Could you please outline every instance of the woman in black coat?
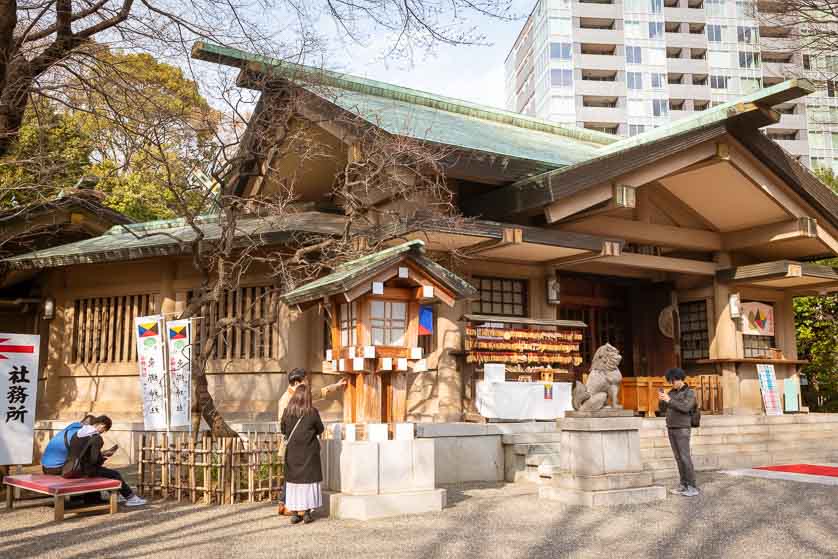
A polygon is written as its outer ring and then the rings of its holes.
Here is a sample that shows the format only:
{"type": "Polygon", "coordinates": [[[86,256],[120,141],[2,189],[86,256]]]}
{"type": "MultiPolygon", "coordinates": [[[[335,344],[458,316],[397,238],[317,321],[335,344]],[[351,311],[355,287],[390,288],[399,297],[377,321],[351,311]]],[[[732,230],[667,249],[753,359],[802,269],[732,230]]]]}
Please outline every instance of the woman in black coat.
{"type": "Polygon", "coordinates": [[[320,457],[320,444],[318,438],[325,430],[318,411],[312,405],[311,391],[306,384],[301,384],[296,389],[282,417],[281,430],[286,440],[285,472],[286,482],[286,498],[285,505],[287,509],[294,512],[291,522],[295,524],[301,521],[308,523],[313,521],[312,512],[322,506],[321,483],[323,479],[320,457]]]}

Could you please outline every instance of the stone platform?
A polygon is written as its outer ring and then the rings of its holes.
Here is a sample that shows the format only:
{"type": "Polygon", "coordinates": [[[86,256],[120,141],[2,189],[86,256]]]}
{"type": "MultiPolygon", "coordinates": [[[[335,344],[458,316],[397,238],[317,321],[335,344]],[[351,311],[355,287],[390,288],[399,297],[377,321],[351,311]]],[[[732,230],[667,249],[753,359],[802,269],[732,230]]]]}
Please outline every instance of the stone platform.
{"type": "Polygon", "coordinates": [[[640,455],[639,431],[643,420],[634,416],[630,410],[611,409],[594,412],[569,412],[561,423],[561,473],[539,489],[539,497],[564,503],[591,507],[652,502],[666,499],[666,488],[653,485],[653,475],[644,471],[640,455]]]}

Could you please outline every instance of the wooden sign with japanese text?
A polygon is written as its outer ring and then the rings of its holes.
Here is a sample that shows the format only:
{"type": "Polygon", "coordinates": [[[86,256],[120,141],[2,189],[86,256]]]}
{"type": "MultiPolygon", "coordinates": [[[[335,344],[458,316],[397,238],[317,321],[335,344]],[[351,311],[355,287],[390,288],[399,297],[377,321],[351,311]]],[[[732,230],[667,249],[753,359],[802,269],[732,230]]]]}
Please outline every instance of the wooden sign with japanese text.
{"type": "Polygon", "coordinates": [[[36,335],[10,334],[0,334],[0,403],[0,465],[18,465],[31,464],[33,459],[34,426],[38,380],[40,336],[36,335]]]}
{"type": "Polygon", "coordinates": [[[166,366],[164,355],[163,321],[161,316],[156,315],[135,318],[135,325],[137,338],[138,360],[143,407],[144,426],[146,430],[162,430],[167,429],[167,389],[166,366]]]}

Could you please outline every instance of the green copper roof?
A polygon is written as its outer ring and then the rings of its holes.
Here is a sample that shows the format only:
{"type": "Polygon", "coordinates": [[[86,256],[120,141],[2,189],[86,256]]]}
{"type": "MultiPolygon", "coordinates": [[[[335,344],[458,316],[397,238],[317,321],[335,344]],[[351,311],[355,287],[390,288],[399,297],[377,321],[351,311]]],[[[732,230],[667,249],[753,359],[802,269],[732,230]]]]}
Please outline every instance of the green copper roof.
{"type": "Polygon", "coordinates": [[[391,133],[461,148],[545,163],[553,167],[568,165],[591,158],[602,146],[618,141],[619,137],[600,132],[572,127],[462,100],[446,97],[365,78],[291,63],[238,50],[198,42],[193,46],[192,57],[234,66],[251,73],[296,81],[315,94],[391,133]]]}
{"type": "Polygon", "coordinates": [[[424,243],[420,240],[413,240],[345,263],[337,267],[334,272],[284,294],[281,299],[287,304],[294,305],[311,302],[326,297],[346,292],[365,281],[369,281],[379,273],[398,264],[405,259],[409,259],[425,272],[455,293],[458,298],[466,298],[474,296],[476,291],[472,285],[457,275],[424,256],[424,243]]]}
{"type": "MultiPolygon", "coordinates": [[[[196,238],[196,231],[182,219],[174,219],[147,222],[138,224],[114,226],[104,234],[98,237],[19,255],[0,261],[11,269],[36,269],[69,265],[131,260],[150,257],[188,254],[192,248],[190,242],[196,238]]],[[[271,216],[244,218],[237,221],[236,236],[240,245],[250,244],[259,246],[278,243],[300,234],[323,235],[342,235],[345,220],[344,216],[314,212],[300,212],[277,218],[271,216]]],[[[219,239],[223,228],[217,216],[205,216],[200,219],[200,228],[206,240],[219,239]]]]}

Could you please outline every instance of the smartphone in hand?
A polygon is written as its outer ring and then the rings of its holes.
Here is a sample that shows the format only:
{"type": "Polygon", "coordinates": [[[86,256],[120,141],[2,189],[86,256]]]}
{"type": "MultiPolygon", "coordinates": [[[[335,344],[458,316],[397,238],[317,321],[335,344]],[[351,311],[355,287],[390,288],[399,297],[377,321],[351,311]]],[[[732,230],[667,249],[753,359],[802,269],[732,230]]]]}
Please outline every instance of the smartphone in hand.
{"type": "Polygon", "coordinates": [[[107,457],[111,456],[117,451],[119,447],[118,445],[114,445],[114,446],[106,450],[102,451],[102,453],[101,454],[107,457]]]}

